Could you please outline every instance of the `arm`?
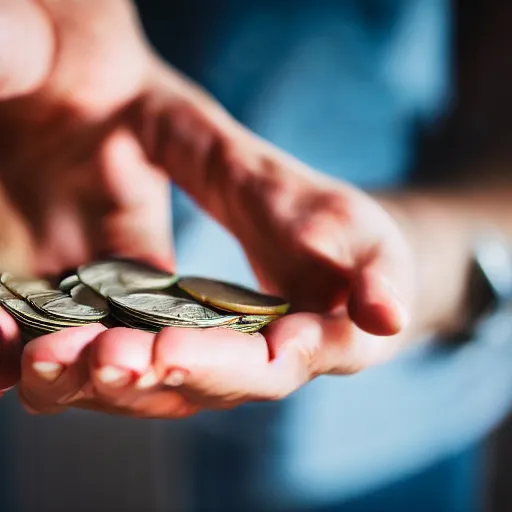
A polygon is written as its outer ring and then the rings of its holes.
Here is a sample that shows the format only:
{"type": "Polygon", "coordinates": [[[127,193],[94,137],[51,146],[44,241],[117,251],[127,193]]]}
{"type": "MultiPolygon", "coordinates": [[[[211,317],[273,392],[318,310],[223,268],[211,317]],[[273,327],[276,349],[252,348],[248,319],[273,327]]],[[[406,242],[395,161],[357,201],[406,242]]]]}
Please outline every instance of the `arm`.
{"type": "Polygon", "coordinates": [[[466,325],[468,305],[468,271],[475,238],[481,230],[495,229],[507,237],[512,237],[512,185],[485,183],[484,179],[482,185],[464,184],[457,188],[418,189],[394,194],[382,195],[378,199],[399,223],[413,250],[415,265],[418,270],[418,291],[415,303],[414,325],[410,326],[411,332],[432,332],[443,335],[458,331],[466,325]]]}
{"type": "MultiPolygon", "coordinates": [[[[20,393],[32,411],[55,412],[71,405],[147,417],[183,417],[205,408],[226,408],[252,400],[271,400],[285,397],[319,374],[352,374],[393,356],[417,331],[446,328],[437,311],[428,311],[437,299],[422,280],[426,254],[418,242],[440,235],[426,207],[420,235],[392,217],[414,218],[400,198],[383,204],[349,184],[328,178],[262,140],[237,123],[212,98],[156,58],[139,33],[133,11],[126,1],[41,2],[59,35],[55,60],[35,92],[0,104],[0,129],[9,143],[0,155],[0,175],[10,201],[29,231],[31,246],[38,249],[27,269],[54,273],[111,252],[140,257],[159,256],[172,265],[167,209],[169,177],[185,190],[205,211],[237,236],[263,288],[289,298],[296,312],[272,323],[263,335],[248,336],[219,329],[203,330],[168,328],[155,335],[137,330],[93,325],[58,332],[33,340],[24,349],[20,393]],[[69,211],[71,203],[84,207],[69,211]],[[98,32],[98,24],[109,28],[98,32]]],[[[454,308],[462,286],[451,284],[454,308]]],[[[458,226],[457,209],[447,214],[454,226],[458,226]]],[[[458,234],[458,227],[446,231],[447,239],[458,234]]],[[[458,245],[454,245],[453,260],[459,261],[458,245]]]]}

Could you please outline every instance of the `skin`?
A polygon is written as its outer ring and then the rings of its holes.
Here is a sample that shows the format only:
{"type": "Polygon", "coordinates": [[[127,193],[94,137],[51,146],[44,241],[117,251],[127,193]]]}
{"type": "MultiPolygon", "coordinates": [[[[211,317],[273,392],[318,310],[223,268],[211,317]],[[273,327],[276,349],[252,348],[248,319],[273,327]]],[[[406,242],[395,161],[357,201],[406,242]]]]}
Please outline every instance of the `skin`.
{"type": "Polygon", "coordinates": [[[454,206],[458,202],[437,200],[436,195],[371,197],[347,184],[329,179],[255,136],[232,119],[210,96],[158,59],[144,39],[131,4],[123,0],[1,0],[0,23],[6,44],[0,44],[0,267],[17,273],[52,274],[111,253],[141,258],[174,271],[168,181],[177,183],[209,214],[238,238],[263,288],[290,300],[296,312],[272,324],[262,335],[249,336],[225,329],[200,330],[168,328],[156,335],[127,328],[105,329],[101,324],[69,329],[33,340],[21,351],[16,323],[0,310],[0,390],[19,382],[18,391],[27,410],[36,413],[57,413],[71,406],[138,417],[183,418],[204,409],[230,408],[248,401],[277,400],[288,395],[320,374],[351,374],[388,359],[419,334],[429,331],[449,332],[462,321],[469,240],[454,206]],[[448,240],[446,267],[439,265],[439,252],[430,248],[448,240]]]}

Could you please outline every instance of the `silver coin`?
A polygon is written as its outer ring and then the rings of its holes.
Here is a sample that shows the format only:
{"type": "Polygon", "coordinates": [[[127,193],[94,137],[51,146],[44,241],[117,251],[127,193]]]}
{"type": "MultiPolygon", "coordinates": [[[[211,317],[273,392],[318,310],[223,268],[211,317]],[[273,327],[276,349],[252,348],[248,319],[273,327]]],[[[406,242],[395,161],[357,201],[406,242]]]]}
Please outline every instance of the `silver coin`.
{"type": "Polygon", "coordinates": [[[23,298],[27,297],[28,295],[53,291],[53,288],[50,282],[42,279],[32,278],[17,276],[5,272],[1,274],[0,279],[3,285],[16,295],[23,298]]]}
{"type": "Polygon", "coordinates": [[[56,290],[52,290],[54,291],[49,291],[37,293],[33,293],[27,294],[23,299],[33,306],[32,300],[37,299],[37,304],[41,303],[45,300],[47,301],[64,296],[67,296],[63,292],[56,290]]]}
{"type": "Polygon", "coordinates": [[[69,292],[72,299],[76,302],[80,304],[87,305],[96,309],[103,311],[108,312],[108,302],[104,298],[87,286],[81,283],[71,288],[69,292]]]}
{"type": "Polygon", "coordinates": [[[109,301],[117,307],[122,309],[126,312],[134,313],[139,317],[148,317],[154,321],[167,322],[182,322],[199,326],[210,327],[224,325],[237,321],[240,316],[232,315],[222,315],[213,310],[193,301],[179,298],[163,293],[151,293],[135,292],[133,293],[119,297],[110,297],[109,301]]]}
{"type": "Polygon", "coordinates": [[[80,284],[81,283],[80,279],[77,274],[73,274],[69,276],[60,281],[59,285],[58,286],[59,290],[66,292],[68,292],[74,287],[80,284]]]}
{"type": "Polygon", "coordinates": [[[57,321],[45,316],[30,306],[28,303],[21,299],[17,298],[6,298],[1,301],[2,305],[14,317],[25,325],[31,326],[43,330],[58,330],[62,328],[82,325],[81,323],[69,321],[57,321]]]}
{"type": "Polygon", "coordinates": [[[229,325],[228,327],[239,332],[248,334],[252,334],[257,332],[261,330],[265,325],[259,324],[246,324],[242,326],[229,325]]]}
{"type": "Polygon", "coordinates": [[[195,327],[197,324],[185,321],[173,319],[161,319],[157,317],[153,317],[134,311],[124,309],[111,305],[110,312],[117,319],[124,321],[137,322],[135,323],[157,329],[161,329],[168,326],[191,327],[195,327]]]}
{"type": "Polygon", "coordinates": [[[241,324],[269,323],[282,317],[281,315],[242,315],[239,322],[241,324]]]}
{"type": "Polygon", "coordinates": [[[16,296],[9,290],[4,286],[1,283],[0,286],[0,303],[2,299],[11,298],[16,298],[16,296]]]}
{"type": "Polygon", "coordinates": [[[65,294],[61,293],[58,295],[47,295],[31,296],[29,299],[30,303],[40,312],[53,318],[75,321],[90,322],[98,321],[104,318],[109,312],[105,310],[100,310],[93,307],[75,302],[72,298],[65,294]]]}
{"type": "Polygon", "coordinates": [[[163,289],[171,286],[177,281],[178,277],[147,265],[137,262],[122,260],[110,260],[106,261],[97,262],[79,267],[77,273],[82,282],[104,296],[108,296],[112,294],[118,294],[124,291],[163,289]]]}
{"type": "Polygon", "coordinates": [[[132,318],[123,316],[118,316],[114,313],[112,313],[112,318],[120,324],[128,327],[153,333],[157,333],[163,328],[159,326],[158,327],[152,326],[146,323],[136,321],[132,318]]]}

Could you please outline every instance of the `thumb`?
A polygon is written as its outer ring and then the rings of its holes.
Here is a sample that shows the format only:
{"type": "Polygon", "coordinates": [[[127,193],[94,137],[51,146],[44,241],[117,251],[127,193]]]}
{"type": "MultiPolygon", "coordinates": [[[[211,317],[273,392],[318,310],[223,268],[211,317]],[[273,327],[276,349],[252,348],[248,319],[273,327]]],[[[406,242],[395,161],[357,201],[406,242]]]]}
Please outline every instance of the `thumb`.
{"type": "Polygon", "coordinates": [[[50,71],[55,49],[55,40],[50,19],[37,2],[26,0],[7,0],[0,3],[0,99],[7,99],[33,92],[42,85],[50,71]]]}
{"type": "Polygon", "coordinates": [[[121,256],[140,260],[167,271],[174,271],[174,251],[172,237],[172,220],[170,187],[166,176],[148,164],[141,152],[137,142],[124,128],[112,132],[103,142],[100,152],[100,157],[103,167],[100,180],[96,183],[99,189],[107,192],[108,202],[113,198],[115,207],[105,212],[105,207],[99,207],[97,211],[89,210],[89,215],[91,239],[98,244],[96,253],[102,256],[121,256]]]}
{"type": "Polygon", "coordinates": [[[409,264],[412,260],[408,254],[406,245],[397,240],[396,244],[386,243],[385,248],[378,250],[371,260],[363,265],[356,274],[351,289],[348,301],[348,311],[349,315],[356,325],[368,333],[381,336],[392,336],[402,331],[408,323],[409,309],[412,294],[413,274],[409,264]]]}

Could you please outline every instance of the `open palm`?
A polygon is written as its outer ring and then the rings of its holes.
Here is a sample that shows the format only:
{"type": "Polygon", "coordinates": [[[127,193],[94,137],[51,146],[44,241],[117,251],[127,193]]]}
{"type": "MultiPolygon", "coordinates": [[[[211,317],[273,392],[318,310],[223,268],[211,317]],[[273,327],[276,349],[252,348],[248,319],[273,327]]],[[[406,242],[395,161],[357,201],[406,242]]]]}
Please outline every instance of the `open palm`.
{"type": "MultiPolygon", "coordinates": [[[[402,330],[412,292],[410,255],[397,227],[389,216],[366,195],[316,173],[257,138],[235,123],[212,99],[162,63],[151,52],[138,30],[135,14],[126,1],[41,1],[39,5],[26,0],[13,3],[7,11],[16,23],[31,27],[25,47],[34,65],[19,69],[13,64],[0,101],[0,169],[4,228],[0,261],[3,267],[17,272],[54,273],[112,252],[138,257],[172,269],[173,265],[168,184],[170,177],[240,240],[264,288],[288,297],[299,312],[275,323],[264,336],[251,337],[219,329],[204,331],[169,328],[156,335],[123,328],[107,330],[100,325],[71,329],[32,341],[24,351],[20,392],[29,409],[49,413],[71,404],[141,416],[177,417],[190,414],[202,407],[229,407],[250,399],[271,399],[285,396],[317,374],[351,372],[383,359],[396,350],[397,343],[383,343],[379,335],[393,335],[402,330]]],[[[14,347],[16,336],[12,320],[5,316],[2,326],[4,343],[14,347]]]]}

